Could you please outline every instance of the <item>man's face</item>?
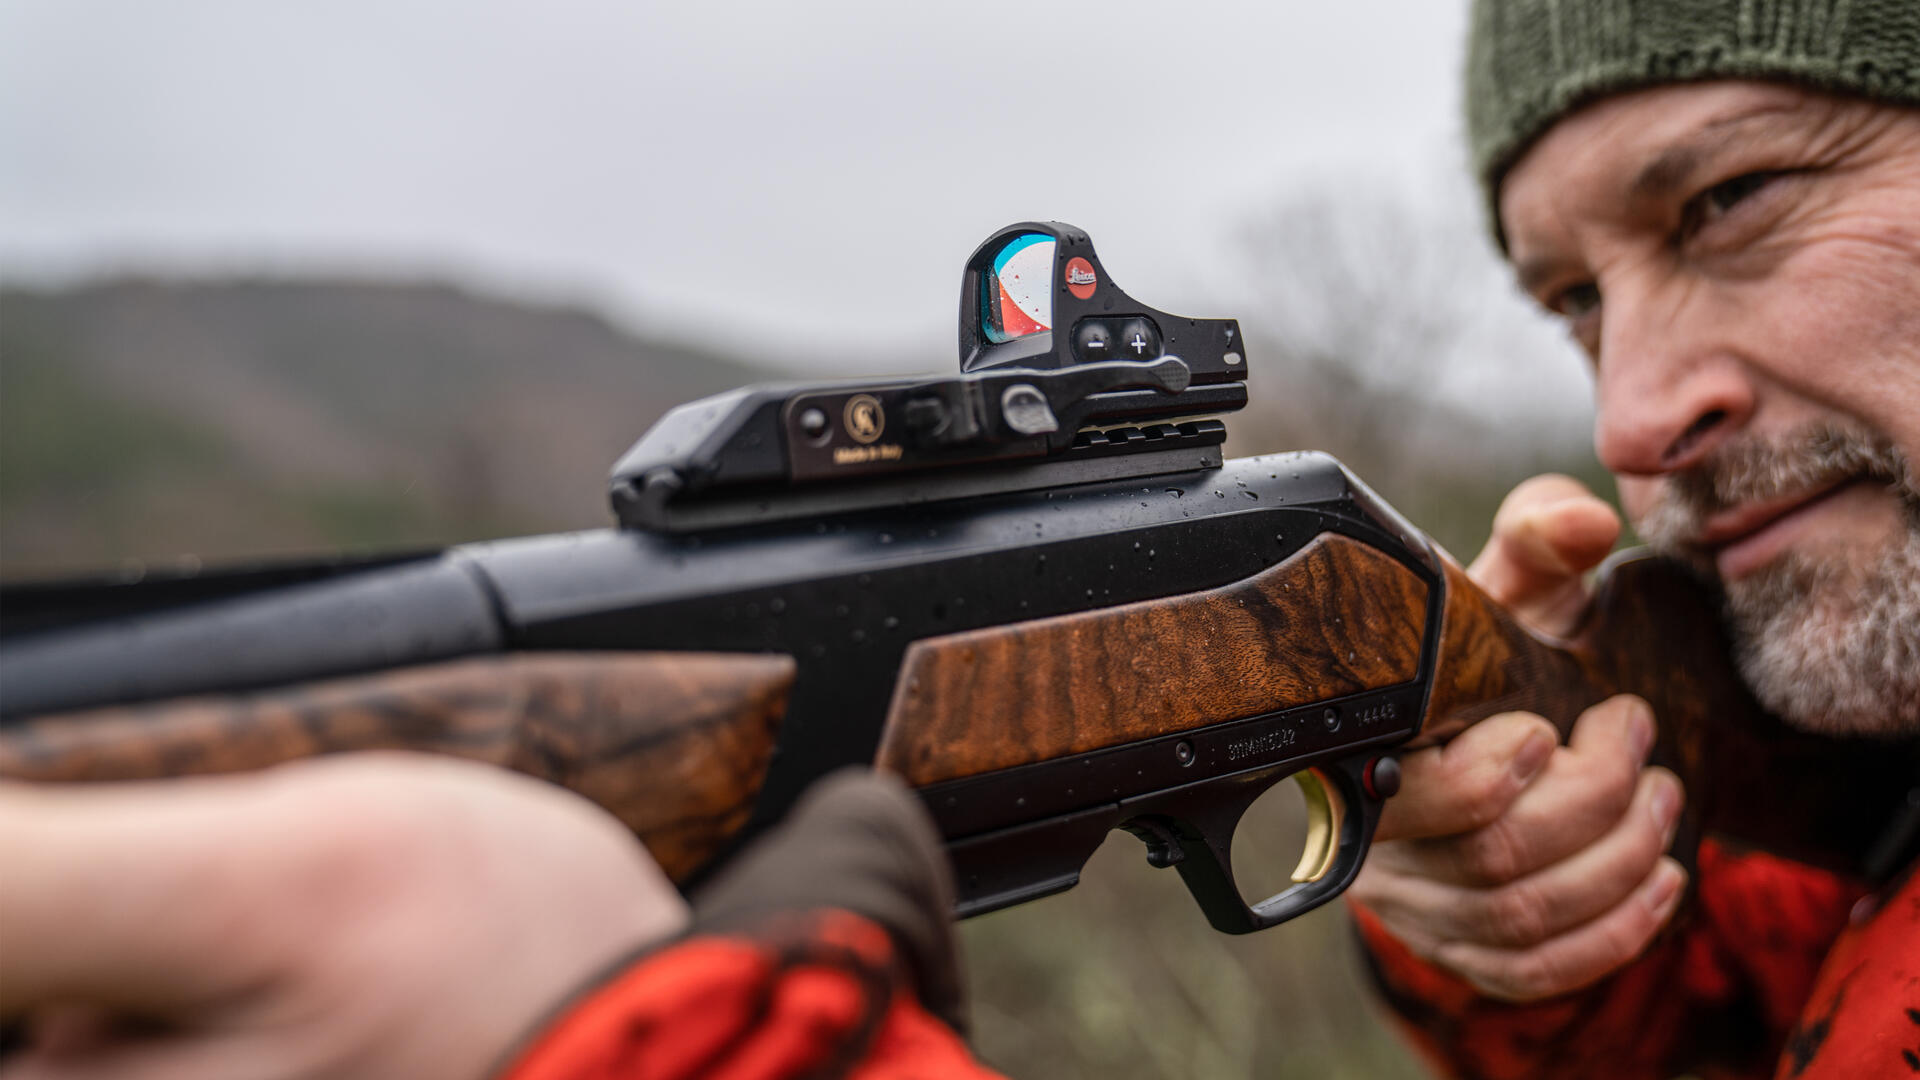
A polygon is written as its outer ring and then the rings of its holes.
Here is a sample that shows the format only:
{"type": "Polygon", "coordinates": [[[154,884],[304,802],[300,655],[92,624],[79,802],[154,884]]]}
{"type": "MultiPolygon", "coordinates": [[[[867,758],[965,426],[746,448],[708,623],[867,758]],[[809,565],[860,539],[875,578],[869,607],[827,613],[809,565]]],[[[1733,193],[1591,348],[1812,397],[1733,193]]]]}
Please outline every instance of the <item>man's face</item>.
{"type": "Polygon", "coordinates": [[[1920,496],[1910,464],[1920,461],[1920,110],[1876,106],[1767,83],[1719,82],[1654,89],[1604,100],[1561,121],[1527,152],[1502,185],[1500,213],[1521,282],[1543,305],[1563,316],[1593,363],[1597,390],[1596,448],[1617,478],[1627,512],[1648,542],[1694,561],[1726,586],[1745,675],[1764,702],[1791,721],[1822,730],[1920,733],[1920,496]]]}

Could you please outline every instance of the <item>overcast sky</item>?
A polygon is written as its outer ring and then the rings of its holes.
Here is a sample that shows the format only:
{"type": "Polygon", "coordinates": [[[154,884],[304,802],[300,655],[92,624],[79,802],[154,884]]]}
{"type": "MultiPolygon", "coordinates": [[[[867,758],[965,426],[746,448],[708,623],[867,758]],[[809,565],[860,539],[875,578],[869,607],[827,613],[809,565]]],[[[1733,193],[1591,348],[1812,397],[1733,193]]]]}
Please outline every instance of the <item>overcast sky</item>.
{"type": "Polygon", "coordinates": [[[1052,217],[1088,228],[1121,287],[1164,309],[1218,315],[1217,289],[1236,228],[1274,190],[1364,176],[1411,191],[1444,186],[1458,159],[1457,69],[1464,0],[1263,0],[1168,3],[919,2],[723,3],[172,0],[0,0],[0,274],[17,281],[125,267],[255,271],[366,270],[442,276],[599,304],[635,326],[716,334],[722,343],[806,356],[917,344],[949,349],[961,260],[988,231],[1015,220],[1052,217]]]}

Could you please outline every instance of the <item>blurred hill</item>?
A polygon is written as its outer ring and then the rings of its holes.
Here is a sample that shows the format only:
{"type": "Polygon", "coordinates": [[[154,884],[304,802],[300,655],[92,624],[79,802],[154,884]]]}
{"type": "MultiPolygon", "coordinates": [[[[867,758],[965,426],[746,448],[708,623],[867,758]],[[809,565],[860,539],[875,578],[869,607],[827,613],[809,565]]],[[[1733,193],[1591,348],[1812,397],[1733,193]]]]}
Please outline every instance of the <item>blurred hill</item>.
{"type": "Polygon", "coordinates": [[[368,546],[431,545],[511,532],[544,531],[608,524],[603,481],[612,462],[667,407],[770,375],[733,359],[628,335],[590,311],[483,297],[449,285],[325,280],[175,281],[123,278],[59,291],[0,290],[0,567],[10,577],[192,556],[206,559],[368,546]]]}

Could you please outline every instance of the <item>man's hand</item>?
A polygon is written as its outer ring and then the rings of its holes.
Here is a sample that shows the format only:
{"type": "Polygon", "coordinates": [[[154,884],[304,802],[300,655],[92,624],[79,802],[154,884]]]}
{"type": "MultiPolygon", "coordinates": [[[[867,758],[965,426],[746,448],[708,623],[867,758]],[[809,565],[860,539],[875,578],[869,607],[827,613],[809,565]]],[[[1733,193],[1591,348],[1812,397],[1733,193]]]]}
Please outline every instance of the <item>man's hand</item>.
{"type": "MultiPolygon", "coordinates": [[[[1402,792],[1387,804],[1372,853],[1350,894],[1417,954],[1455,973],[1491,996],[1518,1002],[1546,997],[1589,985],[1634,959],[1676,909],[1685,872],[1665,854],[1683,801],[1680,783],[1668,770],[1644,765],[1655,735],[1655,718],[1642,700],[1624,695],[1592,707],[1579,718],[1565,747],[1545,718],[1525,713],[1501,714],[1480,722],[1447,744],[1404,756],[1402,792]]],[[[1611,508],[1566,476],[1540,476],[1519,485],[1500,507],[1489,543],[1468,571],[1473,580],[1530,625],[1554,635],[1570,632],[1589,599],[1581,576],[1606,556],[1621,528],[1611,508]]]]}
{"type": "Polygon", "coordinates": [[[677,932],[688,920],[685,904],[636,840],[616,820],[569,792],[486,766],[427,756],[362,754],[286,765],[260,774],[84,788],[0,785],[0,1019],[27,1022],[27,1047],[0,1066],[3,1080],[80,1077],[127,1080],[311,1077],[478,1078],[568,994],[638,946],[677,932]]]}

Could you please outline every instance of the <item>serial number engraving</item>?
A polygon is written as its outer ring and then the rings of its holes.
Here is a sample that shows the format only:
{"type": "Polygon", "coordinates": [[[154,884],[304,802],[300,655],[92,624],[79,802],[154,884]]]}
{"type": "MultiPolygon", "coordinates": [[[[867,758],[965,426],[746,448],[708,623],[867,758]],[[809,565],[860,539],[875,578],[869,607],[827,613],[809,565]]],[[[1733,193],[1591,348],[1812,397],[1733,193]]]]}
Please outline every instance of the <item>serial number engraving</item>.
{"type": "Polygon", "coordinates": [[[1358,712],[1354,718],[1360,725],[1369,726],[1384,722],[1396,720],[1399,715],[1396,703],[1388,702],[1368,707],[1358,712]]]}
{"type": "Polygon", "coordinates": [[[1296,732],[1290,728],[1283,728],[1249,738],[1229,742],[1226,749],[1228,761],[1237,761],[1246,757],[1268,753],[1288,747],[1296,742],[1296,732]]]}

